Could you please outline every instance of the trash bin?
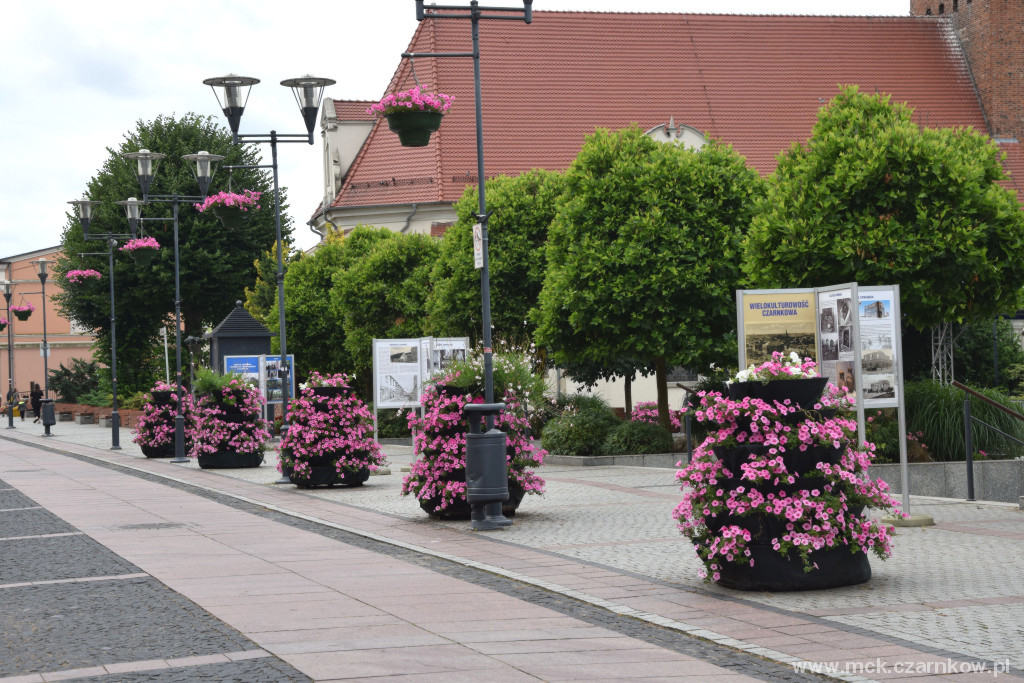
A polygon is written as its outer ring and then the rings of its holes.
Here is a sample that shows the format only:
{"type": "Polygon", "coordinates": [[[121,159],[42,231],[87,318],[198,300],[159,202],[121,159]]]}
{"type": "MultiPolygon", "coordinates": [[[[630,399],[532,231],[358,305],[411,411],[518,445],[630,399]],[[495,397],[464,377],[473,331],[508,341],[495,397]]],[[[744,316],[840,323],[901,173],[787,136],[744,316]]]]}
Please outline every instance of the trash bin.
{"type": "Polygon", "coordinates": [[[471,507],[471,525],[474,530],[496,530],[512,524],[512,520],[503,516],[501,503],[509,499],[506,451],[507,438],[505,433],[496,429],[480,432],[484,418],[499,413],[506,405],[498,404],[467,404],[463,410],[469,422],[470,430],[466,438],[466,469],[467,499],[471,507]]]}
{"type": "Polygon", "coordinates": [[[44,427],[44,436],[51,436],[50,431],[50,427],[56,423],[56,419],[54,399],[42,399],[41,411],[42,423],[44,427]]]}

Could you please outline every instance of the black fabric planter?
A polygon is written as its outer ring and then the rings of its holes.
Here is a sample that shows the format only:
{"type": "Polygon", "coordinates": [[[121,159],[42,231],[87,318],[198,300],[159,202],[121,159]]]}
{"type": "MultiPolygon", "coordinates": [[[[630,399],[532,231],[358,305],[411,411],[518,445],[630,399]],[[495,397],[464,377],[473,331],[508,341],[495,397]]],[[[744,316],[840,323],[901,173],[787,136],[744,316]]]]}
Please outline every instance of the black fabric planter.
{"type": "Polygon", "coordinates": [[[818,462],[834,465],[838,463],[843,452],[842,448],[817,445],[809,447],[804,451],[800,451],[797,446],[789,449],[782,454],[784,464],[788,472],[801,476],[816,471],[818,462]]]}
{"type": "MultiPolygon", "coordinates": [[[[470,520],[471,506],[464,498],[457,499],[447,507],[439,512],[434,510],[440,503],[440,498],[419,499],[420,508],[432,518],[444,520],[470,520]]],[[[525,496],[525,490],[521,488],[515,480],[510,478],[508,483],[509,497],[507,501],[502,502],[502,514],[507,517],[514,517],[515,513],[525,496]]],[[[464,476],[461,481],[465,481],[464,476]]]]}
{"type": "Polygon", "coordinates": [[[412,110],[385,115],[389,128],[398,135],[401,145],[408,147],[419,147],[429,145],[431,133],[439,129],[443,115],[439,112],[429,111],[412,110]]]}
{"type": "Polygon", "coordinates": [[[289,480],[299,488],[304,489],[320,486],[325,486],[331,488],[335,486],[341,486],[358,487],[367,481],[370,475],[370,469],[365,467],[355,472],[350,472],[343,470],[339,474],[334,466],[313,466],[311,476],[307,479],[301,479],[292,471],[288,472],[289,480]]]}
{"type": "Polygon", "coordinates": [[[260,466],[263,461],[263,453],[247,454],[240,453],[233,451],[218,451],[211,454],[199,455],[198,460],[199,466],[204,469],[225,469],[252,468],[260,466]]]}
{"type": "Polygon", "coordinates": [[[153,403],[157,405],[161,405],[166,404],[170,402],[171,396],[176,392],[168,391],[152,391],[153,403]]]}
{"type": "Polygon", "coordinates": [[[748,545],[755,566],[745,564],[725,563],[720,570],[719,586],[740,590],[785,591],[815,590],[860,584],[871,579],[871,571],[867,555],[863,552],[851,553],[848,547],[828,548],[811,552],[809,556],[811,564],[817,564],[818,568],[806,573],[799,558],[791,559],[782,556],[769,545],[748,545]]]}
{"type": "Polygon", "coordinates": [[[752,456],[758,456],[764,453],[765,447],[760,444],[751,445],[750,444],[731,447],[721,447],[717,446],[712,449],[717,459],[722,461],[723,465],[732,474],[732,478],[739,478],[742,472],[740,467],[742,463],[749,461],[752,456]]]}
{"type": "Polygon", "coordinates": [[[734,382],[728,385],[728,394],[730,399],[737,400],[747,397],[761,399],[770,404],[774,401],[784,402],[787,398],[794,405],[804,408],[811,408],[817,402],[828,382],[826,377],[775,380],[764,383],[758,381],[734,382]]]}
{"type": "MultiPolygon", "coordinates": [[[[174,457],[174,442],[170,444],[165,444],[157,446],[143,445],[140,446],[143,455],[148,458],[167,458],[174,457]]],[[[188,448],[186,448],[187,453],[188,448]]]]}
{"type": "Polygon", "coordinates": [[[347,387],[321,386],[323,387],[315,387],[311,388],[312,393],[317,397],[330,398],[349,395],[351,393],[351,389],[347,387]]]}

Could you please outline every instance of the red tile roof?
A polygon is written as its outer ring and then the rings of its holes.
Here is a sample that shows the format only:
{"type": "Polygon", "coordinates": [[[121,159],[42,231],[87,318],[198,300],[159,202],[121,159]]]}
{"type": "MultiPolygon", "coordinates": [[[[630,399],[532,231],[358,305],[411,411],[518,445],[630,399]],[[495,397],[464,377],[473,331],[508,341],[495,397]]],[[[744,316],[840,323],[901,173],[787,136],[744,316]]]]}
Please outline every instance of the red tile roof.
{"type": "MultiPolygon", "coordinates": [[[[915,119],[927,126],[970,126],[987,133],[988,129],[964,57],[947,20],[933,17],[826,17],[564,12],[536,11],[532,25],[511,21],[480,22],[484,148],[487,175],[517,174],[533,168],[563,169],[574,159],[586,136],[599,127],[618,129],[637,122],[645,130],[674,120],[732,144],[762,175],[771,172],[781,151],[808,138],[819,108],[837,94],[840,85],[858,84],[862,92],[883,92],[916,108],[915,119]]],[[[383,120],[372,130],[333,206],[346,207],[457,200],[466,184],[477,181],[472,60],[452,58],[419,58],[414,68],[423,88],[456,96],[456,102],[426,148],[402,148],[383,120]]],[[[469,21],[427,19],[419,24],[408,52],[460,52],[472,50],[469,21]]],[[[402,60],[386,92],[414,86],[409,60],[402,60]]],[[[1004,145],[1015,157],[1012,168],[1024,166],[1021,146],[1004,145]]]]}
{"type": "Polygon", "coordinates": [[[365,121],[372,120],[375,116],[366,113],[367,108],[377,101],[351,100],[333,100],[336,118],[343,121],[365,121]]]}

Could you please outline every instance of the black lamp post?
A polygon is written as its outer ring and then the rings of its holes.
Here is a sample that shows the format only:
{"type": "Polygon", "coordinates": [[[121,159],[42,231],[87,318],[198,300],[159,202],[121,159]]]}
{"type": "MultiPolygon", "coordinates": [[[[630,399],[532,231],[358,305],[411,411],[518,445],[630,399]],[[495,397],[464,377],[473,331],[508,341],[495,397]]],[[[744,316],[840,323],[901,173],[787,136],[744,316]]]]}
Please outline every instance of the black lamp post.
{"type": "MultiPolygon", "coordinates": [[[[281,216],[277,148],[279,142],[306,142],[310,145],[314,144],[313,132],[324,88],[336,84],[335,80],[307,75],[282,81],[281,85],[291,89],[298,105],[307,129],[307,134],[278,134],[274,129],[268,134],[239,134],[238,129],[252,86],[261,82],[256,78],[230,74],[223,77],[205,79],[203,83],[210,86],[229,123],[235,145],[244,142],[271,144],[272,165],[247,165],[225,166],[225,168],[271,168],[273,173],[277,256],[277,280],[279,319],[279,346],[282,362],[282,425],[286,425],[292,372],[289,361],[286,342],[283,252],[281,228],[281,216]]],[[[287,484],[291,481],[283,475],[276,483],[287,484]]]]}
{"type": "Polygon", "coordinates": [[[12,394],[14,387],[13,375],[14,373],[13,350],[14,339],[13,336],[13,317],[10,310],[10,305],[13,294],[13,282],[5,279],[0,282],[6,304],[6,312],[8,340],[9,389],[7,394],[8,398],[8,424],[7,429],[15,429],[14,420],[14,400],[12,394]]]}
{"type": "MultiPolygon", "coordinates": [[[[205,151],[183,156],[184,160],[193,163],[192,171],[199,187],[201,196],[169,195],[150,195],[149,191],[157,170],[158,162],[167,155],[141,149],[137,152],[123,154],[123,158],[130,162],[135,162],[135,172],[143,194],[143,203],[170,203],[172,207],[174,254],[174,275],[175,287],[174,302],[175,314],[176,386],[177,400],[175,420],[175,457],[169,461],[175,463],[185,463],[189,462],[184,453],[184,418],[181,407],[183,398],[182,375],[182,358],[179,229],[179,204],[184,202],[193,203],[204,200],[209,189],[216,164],[224,159],[224,156],[211,154],[205,151]]],[[[167,219],[159,218],[140,218],[136,216],[139,221],[162,221],[167,219]]]]}
{"type": "Polygon", "coordinates": [[[32,262],[36,269],[41,285],[43,333],[44,389],[43,404],[41,408],[42,415],[37,415],[36,418],[41,418],[44,428],[44,436],[51,437],[50,428],[55,422],[52,405],[50,402],[48,392],[48,365],[49,349],[47,336],[46,313],[46,302],[45,285],[49,274],[48,267],[52,263],[44,258],[32,262]]]}
{"type": "Polygon", "coordinates": [[[523,0],[523,8],[480,7],[477,0],[471,0],[468,7],[452,5],[431,5],[425,8],[423,0],[416,0],[416,17],[419,22],[425,19],[470,19],[472,32],[472,53],[403,53],[402,58],[429,57],[473,58],[479,207],[476,217],[481,227],[482,245],[481,289],[485,390],[485,404],[466,408],[471,430],[467,440],[466,466],[467,478],[467,496],[472,508],[472,529],[490,531],[513,523],[502,515],[500,501],[508,499],[506,462],[503,454],[499,459],[496,453],[498,446],[504,453],[504,439],[488,438],[480,430],[481,421],[485,420],[489,432],[493,432],[494,417],[505,406],[494,403],[493,388],[493,362],[489,279],[488,224],[489,214],[486,208],[482,121],[479,33],[480,19],[521,20],[528,24],[532,23],[532,0],[523,0]],[[497,491],[498,482],[503,478],[496,468],[505,470],[502,493],[497,491]]]}
{"type": "Polygon", "coordinates": [[[120,450],[119,439],[120,419],[118,410],[117,391],[116,334],[116,318],[114,276],[114,249],[117,245],[117,240],[134,238],[137,231],[139,211],[139,202],[134,197],[126,201],[117,203],[124,206],[129,218],[130,233],[110,233],[90,234],[91,217],[93,208],[103,202],[84,199],[68,202],[76,207],[85,240],[104,240],[109,250],[105,253],[82,253],[81,256],[90,255],[108,255],[109,273],[111,350],[111,374],[112,396],[111,426],[112,444],[109,450],[120,450]]]}

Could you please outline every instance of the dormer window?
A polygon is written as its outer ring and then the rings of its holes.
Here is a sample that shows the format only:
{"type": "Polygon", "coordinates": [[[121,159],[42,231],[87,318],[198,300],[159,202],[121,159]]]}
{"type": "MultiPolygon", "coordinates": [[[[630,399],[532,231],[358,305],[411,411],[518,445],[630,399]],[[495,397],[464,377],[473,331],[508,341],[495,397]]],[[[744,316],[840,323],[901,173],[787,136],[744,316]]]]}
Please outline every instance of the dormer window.
{"type": "Polygon", "coordinates": [[[683,124],[675,124],[674,117],[670,117],[669,123],[660,125],[646,131],[646,135],[658,141],[680,145],[693,149],[701,149],[707,142],[706,137],[696,129],[683,124]]]}

